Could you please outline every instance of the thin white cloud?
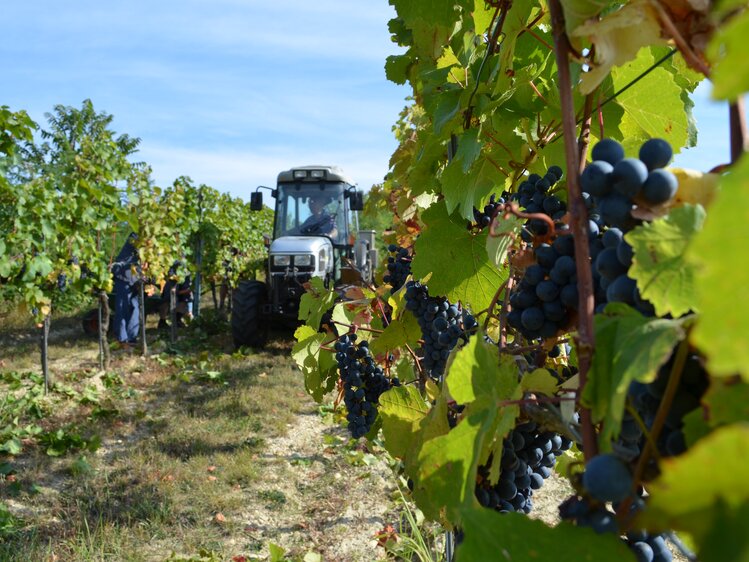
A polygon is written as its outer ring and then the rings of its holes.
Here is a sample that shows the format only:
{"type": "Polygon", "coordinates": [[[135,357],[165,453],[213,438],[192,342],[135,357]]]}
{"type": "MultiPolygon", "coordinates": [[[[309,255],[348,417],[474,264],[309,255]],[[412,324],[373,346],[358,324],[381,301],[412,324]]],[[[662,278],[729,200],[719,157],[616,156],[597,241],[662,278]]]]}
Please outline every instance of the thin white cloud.
{"type": "Polygon", "coordinates": [[[163,146],[144,142],[137,157],[149,163],[153,168],[153,178],[158,185],[170,185],[177,176],[188,175],[195,183],[204,183],[218,189],[249,200],[249,194],[259,185],[274,186],[278,172],[300,165],[339,165],[363,189],[367,190],[373,185],[382,181],[387,170],[388,150],[372,150],[352,149],[341,151],[325,151],[314,148],[304,149],[274,146],[261,148],[257,150],[218,150],[163,146]]]}

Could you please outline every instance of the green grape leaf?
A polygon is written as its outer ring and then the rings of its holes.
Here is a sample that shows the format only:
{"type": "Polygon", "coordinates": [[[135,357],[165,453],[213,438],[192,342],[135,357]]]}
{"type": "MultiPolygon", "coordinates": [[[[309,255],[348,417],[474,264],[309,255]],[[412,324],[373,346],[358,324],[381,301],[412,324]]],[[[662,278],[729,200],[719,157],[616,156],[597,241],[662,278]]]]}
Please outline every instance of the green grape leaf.
{"type": "Polygon", "coordinates": [[[473,505],[476,501],[474,493],[477,468],[483,442],[494,426],[497,413],[496,408],[483,408],[472,412],[467,409],[457,426],[445,434],[423,442],[415,459],[418,465],[417,476],[414,480],[414,497],[418,506],[427,517],[437,519],[444,508],[449,518],[454,519],[460,509],[473,505]]]}
{"type": "MultiPolygon", "coordinates": [[[[639,523],[652,528],[665,528],[691,533],[699,543],[701,538],[711,533],[722,520],[721,511],[735,512],[746,509],[749,498],[749,481],[746,477],[746,460],[749,456],[749,424],[736,424],[717,429],[708,436],[700,440],[687,452],[677,457],[665,459],[661,462],[661,475],[648,485],[649,497],[647,510],[642,513],[639,523]]],[[[733,555],[723,560],[738,560],[733,555]]]]}
{"type": "Polygon", "coordinates": [[[393,55],[387,57],[385,65],[385,73],[388,80],[401,85],[405,84],[408,79],[408,72],[410,67],[414,62],[412,57],[407,54],[402,55],[393,55]]]}
{"type": "Polygon", "coordinates": [[[694,268],[696,292],[695,308],[700,311],[699,320],[691,335],[691,341],[707,356],[709,373],[715,376],[728,376],[739,374],[749,383],[749,299],[741,297],[749,286],[749,269],[745,258],[747,254],[747,210],[749,206],[749,193],[745,187],[749,178],[749,158],[745,154],[737,165],[720,180],[720,190],[711,206],[703,230],[695,237],[690,246],[688,257],[694,268]]]}
{"type": "Polygon", "coordinates": [[[415,345],[421,337],[421,330],[414,314],[405,309],[403,313],[399,318],[394,318],[381,334],[371,340],[370,347],[372,353],[376,355],[390,351],[406,345],[415,345]]]}
{"type": "Polygon", "coordinates": [[[512,215],[506,219],[498,217],[496,221],[495,234],[493,237],[490,233],[487,237],[486,244],[487,253],[492,263],[499,269],[503,268],[509,251],[516,237],[520,233],[524,221],[516,216],[512,215]]]}
{"type": "Polygon", "coordinates": [[[642,297],[650,301],[655,308],[656,314],[660,316],[671,315],[677,317],[689,312],[694,306],[695,296],[695,267],[687,261],[686,256],[690,242],[701,229],[705,218],[705,210],[700,206],[685,205],[671,210],[669,215],[638,227],[625,235],[625,239],[634,249],[633,265],[629,268],[629,276],[636,280],[642,297]]]}
{"type": "Polygon", "coordinates": [[[385,447],[391,455],[397,458],[404,458],[413,445],[421,422],[426,417],[430,407],[414,385],[394,387],[382,394],[379,399],[379,414],[382,420],[382,428],[385,447]]]}
{"type": "Polygon", "coordinates": [[[573,38],[576,28],[589,19],[595,17],[600,13],[611,3],[610,0],[561,0],[565,19],[566,29],[569,36],[573,38]]]}
{"type": "Polygon", "coordinates": [[[709,424],[713,428],[737,422],[749,421],[749,384],[740,380],[722,379],[713,379],[708,390],[702,399],[709,424]]]}
{"type": "Polygon", "coordinates": [[[407,463],[407,470],[414,480],[414,496],[419,507],[429,517],[436,517],[444,509],[454,517],[460,508],[475,504],[474,488],[478,465],[485,461],[497,440],[501,455],[501,438],[510,430],[520,409],[516,404],[498,407],[503,400],[516,399],[521,395],[517,378],[517,368],[510,357],[498,366],[496,349],[486,344],[480,336],[474,336],[455,356],[445,381],[444,389],[437,400],[437,405],[424,420],[417,444],[414,448],[411,462],[407,463]],[[462,404],[468,403],[456,427],[446,432],[447,418],[446,395],[462,404]]]}
{"type": "Polygon", "coordinates": [[[397,363],[395,367],[395,374],[403,385],[416,380],[416,375],[410,359],[407,355],[403,355],[397,363]]]}
{"type": "Polygon", "coordinates": [[[505,184],[505,177],[492,161],[487,158],[480,158],[475,161],[468,172],[464,171],[463,159],[456,156],[443,172],[441,178],[442,192],[444,196],[448,211],[451,214],[457,209],[462,217],[472,221],[474,205],[483,199],[493,191],[503,191],[505,184]]]}
{"type": "Polygon", "coordinates": [[[452,219],[446,211],[444,203],[437,203],[422,214],[423,222],[428,225],[416,241],[415,246],[415,256],[412,262],[412,272],[414,277],[424,279],[430,272],[439,271],[440,275],[433,275],[428,284],[430,295],[444,295],[452,302],[461,302],[475,312],[485,310],[489,305],[495,293],[506,277],[506,272],[501,273],[488,258],[485,248],[487,233],[475,235],[467,230],[463,221],[459,219],[452,219]]]}
{"type": "Polygon", "coordinates": [[[428,0],[417,2],[413,2],[409,0],[391,0],[391,4],[395,7],[406,28],[412,30],[414,50],[421,56],[427,57],[435,60],[439,58],[444,44],[446,44],[455,23],[459,16],[457,6],[464,3],[444,2],[433,0],[428,0]]]}
{"type": "MultiPolygon", "coordinates": [[[[612,111],[617,108],[625,110],[618,125],[622,143],[626,153],[636,155],[641,144],[649,138],[658,137],[668,141],[672,146],[677,148],[687,145],[689,136],[688,109],[682,96],[683,90],[672,73],[662,68],[656,68],[637,81],[637,85],[620,93],[612,105],[612,111]]],[[[607,93],[612,93],[623,88],[650,68],[655,61],[651,50],[643,48],[635,60],[624,66],[613,69],[611,73],[612,91],[607,93]]],[[[606,126],[607,135],[611,135],[613,127],[606,126]]]]}
{"type": "MultiPolygon", "coordinates": [[[[445,385],[450,396],[459,404],[468,404],[464,414],[471,415],[484,409],[495,410],[499,406],[499,414],[495,419],[492,426],[481,444],[479,462],[484,463],[492,452],[496,458],[501,457],[502,439],[512,428],[520,412],[518,404],[502,404],[506,402],[521,399],[522,391],[518,381],[518,369],[513,357],[503,357],[498,363],[496,347],[486,343],[481,335],[477,334],[462,348],[455,355],[445,379],[445,385]]],[[[499,477],[499,463],[493,463],[490,480],[496,483],[499,477]]]]}
{"type": "Polygon", "coordinates": [[[715,506],[714,523],[702,541],[698,552],[699,560],[703,562],[723,562],[729,560],[739,562],[749,562],[749,535],[746,531],[749,518],[749,501],[745,502],[736,509],[731,509],[720,500],[715,506]]]}
{"type": "Polygon", "coordinates": [[[710,434],[711,430],[709,423],[705,418],[704,412],[700,407],[686,414],[683,418],[683,427],[682,429],[687,447],[690,448],[700,439],[710,434]]]}
{"type": "Polygon", "coordinates": [[[684,433],[687,444],[691,447],[695,442],[709,434],[712,429],[733,423],[749,421],[749,385],[738,378],[713,378],[707,391],[701,399],[702,407],[695,410],[686,415],[684,419],[684,433]]]}
{"type": "Polygon", "coordinates": [[[480,128],[476,127],[463,132],[458,139],[458,149],[455,157],[461,162],[463,172],[466,173],[481,154],[482,144],[479,139],[480,128]]]}
{"type": "Polygon", "coordinates": [[[575,526],[565,522],[555,527],[550,527],[541,521],[528,518],[525,514],[513,513],[500,514],[490,509],[469,509],[462,512],[462,526],[464,533],[464,538],[457,550],[456,562],[492,561],[497,560],[517,562],[538,562],[543,561],[566,562],[599,562],[603,560],[610,562],[635,562],[635,557],[619,537],[614,534],[597,534],[590,528],[575,526]]]}
{"type": "Polygon", "coordinates": [[[317,277],[313,277],[309,282],[309,287],[305,293],[301,296],[298,315],[298,319],[304,321],[307,325],[319,330],[321,319],[333,306],[337,298],[336,292],[325,288],[323,280],[317,277]]]}
{"type": "Polygon", "coordinates": [[[443,92],[438,96],[433,96],[430,101],[434,103],[434,107],[429,108],[430,112],[433,116],[433,125],[434,133],[439,136],[447,125],[456,118],[460,110],[460,99],[462,91],[458,88],[443,92]]]}
{"type": "Polygon", "coordinates": [[[553,396],[558,388],[558,382],[546,368],[539,368],[523,375],[521,382],[521,387],[524,392],[529,392],[540,393],[549,396],[553,396]]]}
{"type": "Polygon", "coordinates": [[[749,34],[749,11],[745,10],[725,25],[720,27],[712,39],[707,52],[708,56],[713,62],[711,80],[714,86],[712,94],[714,98],[732,100],[749,90],[749,69],[746,64],[746,38],[749,34]]]}
{"type": "Polygon", "coordinates": [[[596,315],[594,321],[596,347],[582,398],[583,402],[591,409],[594,422],[604,422],[600,438],[602,448],[609,447],[611,439],[618,435],[629,385],[632,381],[649,382],[654,379],[660,366],[668,360],[674,347],[685,335],[682,320],[647,318],[628,306],[620,303],[611,303],[605,308],[605,313],[596,315]]]}
{"type": "Polygon", "coordinates": [[[320,348],[327,336],[308,325],[298,327],[294,335],[298,342],[293,346],[291,355],[304,375],[306,390],[317,402],[321,402],[325,394],[333,390],[338,379],[336,362],[332,352],[320,348]]]}
{"type": "Polygon", "coordinates": [[[468,343],[457,352],[450,366],[445,381],[450,396],[459,404],[467,404],[476,400],[485,400],[489,401],[506,400],[516,396],[519,384],[517,375],[518,369],[513,359],[507,357],[499,364],[496,347],[484,342],[481,336],[477,334],[469,339],[468,343]]]}
{"type": "Polygon", "coordinates": [[[349,331],[348,325],[353,325],[357,314],[357,310],[352,308],[351,303],[342,302],[334,305],[332,315],[331,317],[332,321],[340,323],[334,325],[336,332],[339,336],[349,331]]]}

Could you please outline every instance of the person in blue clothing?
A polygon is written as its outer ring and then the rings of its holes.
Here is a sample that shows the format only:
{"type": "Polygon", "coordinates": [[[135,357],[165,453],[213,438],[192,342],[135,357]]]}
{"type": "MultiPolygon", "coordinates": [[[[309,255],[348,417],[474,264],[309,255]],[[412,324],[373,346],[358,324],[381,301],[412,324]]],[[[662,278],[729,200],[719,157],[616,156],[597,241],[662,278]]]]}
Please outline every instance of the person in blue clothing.
{"type": "Polygon", "coordinates": [[[124,346],[136,343],[139,335],[140,321],[140,311],[138,295],[139,285],[139,275],[137,271],[139,263],[137,250],[133,242],[137,237],[136,233],[131,233],[116,258],[111,267],[114,279],[115,311],[114,320],[114,333],[119,343],[124,346]]]}

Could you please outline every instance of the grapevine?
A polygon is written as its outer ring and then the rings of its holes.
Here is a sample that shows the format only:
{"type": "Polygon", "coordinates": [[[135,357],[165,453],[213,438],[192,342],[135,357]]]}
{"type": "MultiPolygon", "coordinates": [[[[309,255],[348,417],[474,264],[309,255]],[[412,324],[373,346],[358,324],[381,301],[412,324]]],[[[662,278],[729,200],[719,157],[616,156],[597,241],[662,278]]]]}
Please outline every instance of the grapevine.
{"type": "MultiPolygon", "coordinates": [[[[397,16],[389,25],[395,41],[406,50],[385,63],[389,79],[412,85],[414,104],[404,111],[395,129],[400,146],[393,157],[391,173],[373,203],[396,216],[385,281],[390,286],[357,303],[361,329],[387,324],[367,341],[386,370],[397,356],[402,383],[377,397],[383,444],[400,462],[413,497],[425,515],[457,533],[457,561],[497,559],[496,544],[510,559],[556,559],[556,545],[569,527],[538,526],[508,512],[529,512],[533,496],[558,461],[576,493],[559,506],[563,521],[590,530],[601,539],[563,545],[578,558],[669,561],[677,545],[673,532],[690,534],[700,560],[740,559],[746,546],[735,541],[721,553],[713,539],[728,543],[729,528],[742,519],[749,501],[737,476],[716,485],[696,476],[700,463],[730,447],[749,448],[746,412],[721,401],[749,383],[746,333],[736,331],[749,309],[726,304],[748,279],[727,264],[744,255],[734,233],[744,229],[736,206],[749,204],[742,186],[749,174],[745,156],[735,149],[730,173],[720,176],[671,168],[672,156],[695,141],[688,97],[701,79],[711,73],[719,96],[732,101],[749,83],[731,84],[729,65],[739,65],[739,29],[749,18],[746,10],[714,7],[675,9],[665,3],[628,2],[611,5],[553,1],[457,5],[440,12],[395,2],[397,16]],[[703,25],[712,42],[707,50],[686,21],[703,25]],[[676,505],[699,496],[700,515],[676,505]],[[733,292],[717,296],[717,285],[733,292]]],[[[325,364],[327,351],[321,347],[299,362],[325,364]]],[[[734,138],[742,128],[740,105],[734,104],[734,138]]],[[[370,438],[378,421],[364,416],[370,438]]]]}

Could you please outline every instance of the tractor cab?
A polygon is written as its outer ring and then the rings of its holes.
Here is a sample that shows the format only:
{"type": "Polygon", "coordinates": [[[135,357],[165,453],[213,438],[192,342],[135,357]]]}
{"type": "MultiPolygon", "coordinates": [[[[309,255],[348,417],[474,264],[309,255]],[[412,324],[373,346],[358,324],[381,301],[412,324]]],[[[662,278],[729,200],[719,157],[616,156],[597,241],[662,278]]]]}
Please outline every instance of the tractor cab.
{"type": "MultiPolygon", "coordinates": [[[[337,166],[304,166],[290,169],[279,173],[276,189],[267,188],[275,199],[274,229],[266,269],[266,282],[248,281],[241,283],[235,292],[232,319],[233,336],[237,345],[257,345],[261,340],[260,327],[274,320],[297,321],[301,296],[305,291],[304,284],[314,277],[321,278],[327,287],[340,287],[344,285],[372,281],[377,259],[374,241],[374,231],[359,231],[357,212],[363,209],[362,193],[356,190],[354,183],[337,166]]],[[[259,210],[263,208],[262,195],[259,189],[251,197],[251,209],[259,210]]]]}

